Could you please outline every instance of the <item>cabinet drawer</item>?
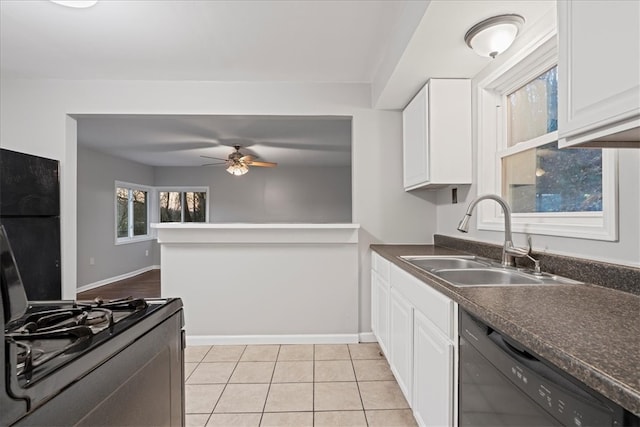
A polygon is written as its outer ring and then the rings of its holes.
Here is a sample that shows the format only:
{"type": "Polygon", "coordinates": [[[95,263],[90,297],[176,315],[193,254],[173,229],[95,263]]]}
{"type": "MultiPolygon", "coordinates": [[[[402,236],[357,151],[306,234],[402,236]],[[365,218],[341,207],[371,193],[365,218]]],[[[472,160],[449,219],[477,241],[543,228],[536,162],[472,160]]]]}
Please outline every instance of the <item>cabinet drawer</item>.
{"type": "Polygon", "coordinates": [[[372,251],[372,269],[378,273],[383,280],[389,283],[390,277],[390,262],[378,254],[372,251]]]}
{"type": "Polygon", "coordinates": [[[411,302],[415,308],[427,316],[430,321],[447,337],[451,340],[455,339],[454,333],[453,310],[453,301],[449,298],[443,295],[418,279],[393,264],[391,267],[390,276],[391,287],[395,289],[411,302]]]}

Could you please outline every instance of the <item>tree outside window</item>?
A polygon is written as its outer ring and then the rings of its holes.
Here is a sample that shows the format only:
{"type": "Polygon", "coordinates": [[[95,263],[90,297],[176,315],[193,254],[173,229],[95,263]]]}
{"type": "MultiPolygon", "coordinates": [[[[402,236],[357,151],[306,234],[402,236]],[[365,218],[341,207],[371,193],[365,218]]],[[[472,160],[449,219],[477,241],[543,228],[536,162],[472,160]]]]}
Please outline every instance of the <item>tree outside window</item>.
{"type": "Polygon", "coordinates": [[[557,144],[557,67],[555,66],[506,96],[507,149],[499,153],[502,161],[502,194],[509,202],[514,213],[569,212],[602,212],[602,149],[582,149],[560,150],[557,144]]]}
{"type": "Polygon", "coordinates": [[[207,201],[206,199],[207,193],[202,191],[159,191],[160,222],[206,222],[206,211],[207,201]]]}
{"type": "Polygon", "coordinates": [[[121,184],[116,187],[116,238],[118,242],[121,242],[139,237],[148,236],[149,232],[148,209],[148,190],[134,186],[135,185],[127,186],[121,184]]]}

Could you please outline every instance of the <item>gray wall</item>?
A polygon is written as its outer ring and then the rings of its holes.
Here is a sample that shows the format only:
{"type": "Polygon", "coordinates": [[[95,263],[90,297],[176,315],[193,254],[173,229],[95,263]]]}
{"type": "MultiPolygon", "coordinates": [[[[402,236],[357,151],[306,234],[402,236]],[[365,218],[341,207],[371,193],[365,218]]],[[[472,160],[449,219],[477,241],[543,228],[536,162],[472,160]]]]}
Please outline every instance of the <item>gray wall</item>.
{"type": "Polygon", "coordinates": [[[217,223],[224,222],[279,223],[287,222],[298,223],[348,223],[352,222],[351,167],[307,167],[279,166],[275,168],[252,167],[247,174],[238,177],[230,175],[223,167],[212,166],[195,168],[181,167],[155,167],[155,186],[209,186],[210,192],[209,208],[210,212],[209,221],[217,223]]]}
{"type": "Polygon", "coordinates": [[[153,168],[148,166],[119,159],[79,146],[77,153],[77,249],[77,279],[78,287],[132,272],[159,263],[159,251],[154,240],[119,245],[115,245],[115,223],[114,184],[115,180],[145,185],[153,185],[153,168]],[[90,265],[90,258],[95,258],[95,265],[90,265]],[[149,250],[149,256],[144,254],[149,250]]]}
{"type": "Polygon", "coordinates": [[[226,172],[223,167],[162,167],[156,168],[117,158],[78,145],[78,213],[77,236],[78,254],[77,267],[78,287],[94,283],[155,265],[160,265],[160,250],[155,240],[119,245],[114,245],[114,181],[121,181],[152,186],[210,186],[210,222],[307,222],[314,223],[351,222],[351,167],[301,167],[253,168],[245,176],[235,177],[226,172]],[[90,257],[95,259],[95,265],[90,265],[90,257]]]}

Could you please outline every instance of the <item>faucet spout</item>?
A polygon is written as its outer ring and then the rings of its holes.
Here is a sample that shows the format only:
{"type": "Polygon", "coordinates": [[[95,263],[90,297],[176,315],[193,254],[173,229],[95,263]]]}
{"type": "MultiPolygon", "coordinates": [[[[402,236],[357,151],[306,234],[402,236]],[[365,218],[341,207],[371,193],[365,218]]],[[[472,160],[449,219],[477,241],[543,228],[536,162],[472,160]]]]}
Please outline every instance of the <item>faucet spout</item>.
{"type": "Polygon", "coordinates": [[[523,257],[530,253],[528,249],[514,247],[512,240],[511,216],[512,214],[511,209],[507,201],[498,195],[490,194],[489,194],[479,196],[471,201],[464,216],[457,227],[458,230],[465,233],[468,232],[468,223],[474,209],[480,201],[488,199],[496,201],[501,207],[504,213],[505,231],[502,259],[502,264],[505,266],[514,266],[515,262],[514,257],[523,257]]]}

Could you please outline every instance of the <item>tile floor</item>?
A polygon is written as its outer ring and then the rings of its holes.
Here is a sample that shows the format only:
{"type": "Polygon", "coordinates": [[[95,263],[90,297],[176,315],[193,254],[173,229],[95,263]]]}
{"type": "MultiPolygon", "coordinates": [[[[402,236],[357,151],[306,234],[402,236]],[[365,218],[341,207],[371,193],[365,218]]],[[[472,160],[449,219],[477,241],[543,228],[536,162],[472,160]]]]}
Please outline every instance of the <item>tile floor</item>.
{"type": "Polygon", "coordinates": [[[224,345],[187,347],[185,354],[186,426],[292,426],[296,427],[315,426],[370,426],[399,427],[416,425],[414,418],[377,344],[320,345],[224,345]]]}

